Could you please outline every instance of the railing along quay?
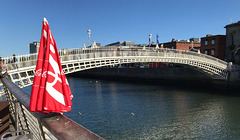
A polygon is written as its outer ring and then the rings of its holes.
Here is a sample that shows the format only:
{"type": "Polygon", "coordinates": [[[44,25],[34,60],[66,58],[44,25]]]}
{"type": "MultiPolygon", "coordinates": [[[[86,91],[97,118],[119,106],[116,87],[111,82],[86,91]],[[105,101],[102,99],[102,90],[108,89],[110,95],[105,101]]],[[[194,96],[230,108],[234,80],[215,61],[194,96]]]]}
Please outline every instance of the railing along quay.
{"type": "MultiPolygon", "coordinates": [[[[30,99],[30,95],[28,94],[7,78],[1,78],[1,80],[4,86],[5,95],[7,100],[10,102],[10,109],[11,115],[15,124],[15,130],[29,130],[32,134],[34,140],[74,140],[78,139],[85,140],[83,139],[94,140],[100,140],[104,139],[97,135],[80,125],[68,118],[61,114],[57,113],[43,114],[31,112],[28,110],[30,99]]],[[[29,132],[22,132],[22,135],[25,135],[30,133],[29,132]]]]}

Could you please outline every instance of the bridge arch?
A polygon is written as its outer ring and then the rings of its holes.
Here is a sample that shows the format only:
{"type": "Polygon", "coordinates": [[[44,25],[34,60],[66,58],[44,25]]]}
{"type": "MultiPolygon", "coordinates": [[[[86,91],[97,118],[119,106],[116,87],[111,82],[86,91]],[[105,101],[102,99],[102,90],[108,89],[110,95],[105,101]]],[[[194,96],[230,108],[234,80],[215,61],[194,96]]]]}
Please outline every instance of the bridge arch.
{"type": "MultiPolygon", "coordinates": [[[[84,70],[106,66],[110,66],[115,65],[127,63],[150,62],[158,62],[179,64],[186,65],[201,71],[215,79],[227,80],[228,74],[228,63],[219,59],[203,54],[198,53],[184,50],[179,50],[163,48],[159,49],[151,48],[137,48],[133,48],[119,49],[111,49],[101,48],[83,48],[77,49],[59,50],[59,53],[62,64],[63,70],[66,74],[84,70]]],[[[4,65],[10,70],[9,72],[11,80],[20,86],[24,87],[32,84],[35,68],[37,58],[37,54],[30,54],[28,55],[17,56],[18,62],[16,63],[11,63],[11,58],[5,58],[4,65]]]]}
{"type": "Polygon", "coordinates": [[[120,64],[132,63],[151,62],[156,62],[171,63],[185,65],[189,66],[195,69],[204,73],[212,78],[222,79],[226,79],[227,77],[227,67],[224,69],[220,67],[213,65],[210,64],[212,63],[205,63],[200,61],[194,60],[184,59],[180,59],[166,58],[153,56],[151,57],[145,56],[147,57],[134,57],[131,56],[127,57],[123,57],[125,58],[119,57],[110,57],[106,59],[94,59],[86,61],[71,61],[63,63],[63,69],[66,74],[71,73],[72,73],[84,70],[95,68],[106,66],[112,66],[120,64]]]}

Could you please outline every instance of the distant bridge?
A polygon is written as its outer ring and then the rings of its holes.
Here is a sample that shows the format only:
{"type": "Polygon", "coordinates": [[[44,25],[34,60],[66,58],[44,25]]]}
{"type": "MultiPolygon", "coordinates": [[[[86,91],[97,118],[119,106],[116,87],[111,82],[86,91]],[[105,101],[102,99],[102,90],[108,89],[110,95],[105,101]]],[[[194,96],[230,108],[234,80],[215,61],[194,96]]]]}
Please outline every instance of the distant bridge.
{"type": "MultiPolygon", "coordinates": [[[[162,48],[163,49],[150,48],[146,47],[146,48],[133,47],[119,50],[120,49],[106,48],[87,48],[71,49],[59,50],[59,53],[64,73],[67,74],[89,69],[91,69],[106,66],[112,66],[120,64],[128,63],[149,62],[159,62],[180,64],[189,66],[206,74],[214,79],[227,80],[228,76],[229,69],[235,68],[235,65],[230,65],[226,62],[214,57],[207,55],[191,51],[162,48]]],[[[3,58],[5,67],[9,69],[9,75],[11,80],[20,87],[25,87],[29,85],[32,85],[34,76],[37,58],[37,54],[30,54],[24,55],[16,56],[17,62],[13,63],[13,57],[3,58]]]]}

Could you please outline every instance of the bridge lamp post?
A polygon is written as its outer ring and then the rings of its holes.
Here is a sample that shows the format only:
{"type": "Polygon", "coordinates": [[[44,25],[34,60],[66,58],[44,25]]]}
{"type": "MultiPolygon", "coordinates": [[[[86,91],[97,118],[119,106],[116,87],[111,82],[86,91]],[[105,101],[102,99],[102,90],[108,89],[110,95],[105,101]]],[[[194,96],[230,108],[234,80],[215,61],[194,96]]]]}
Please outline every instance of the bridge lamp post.
{"type": "Polygon", "coordinates": [[[89,37],[89,41],[90,39],[91,32],[90,28],[87,32],[89,37]]]}
{"type": "Polygon", "coordinates": [[[90,28],[87,32],[88,34],[88,38],[89,36],[88,41],[89,42],[91,42],[90,38],[91,32],[90,28]]]}
{"type": "Polygon", "coordinates": [[[149,34],[149,48],[151,44],[151,40],[152,34],[149,34]]]}
{"type": "Polygon", "coordinates": [[[89,36],[87,43],[84,44],[84,47],[86,47],[86,46],[90,41],[90,43],[94,43],[93,40],[92,42],[90,38],[91,32],[90,28],[87,32],[88,34],[88,38],[89,36]]]}

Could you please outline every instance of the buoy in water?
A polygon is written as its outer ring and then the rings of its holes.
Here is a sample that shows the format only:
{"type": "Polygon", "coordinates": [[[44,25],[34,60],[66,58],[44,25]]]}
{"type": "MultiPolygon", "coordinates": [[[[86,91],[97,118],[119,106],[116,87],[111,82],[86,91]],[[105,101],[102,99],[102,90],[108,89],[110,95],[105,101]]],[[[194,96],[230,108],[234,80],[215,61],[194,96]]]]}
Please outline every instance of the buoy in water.
{"type": "Polygon", "coordinates": [[[136,114],[132,113],[130,114],[133,116],[136,114]]]}
{"type": "Polygon", "coordinates": [[[78,114],[81,115],[83,114],[79,112],[78,114]]]}

